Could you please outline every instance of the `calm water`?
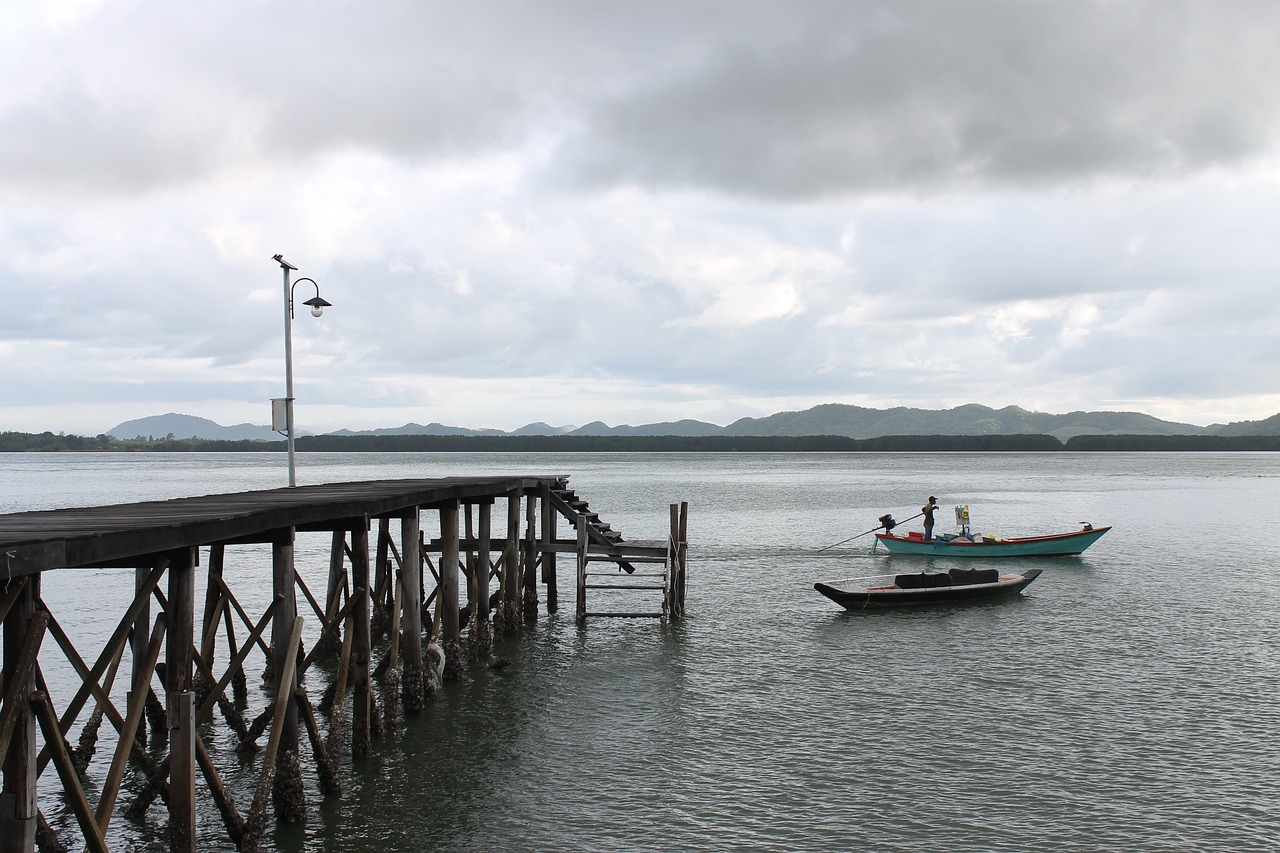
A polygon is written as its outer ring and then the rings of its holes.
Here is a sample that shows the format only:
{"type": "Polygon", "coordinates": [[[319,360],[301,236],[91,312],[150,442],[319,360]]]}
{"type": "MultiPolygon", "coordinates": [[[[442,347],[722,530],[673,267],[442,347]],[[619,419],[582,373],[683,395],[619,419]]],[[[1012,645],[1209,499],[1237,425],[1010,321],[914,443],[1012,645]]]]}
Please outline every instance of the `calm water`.
{"type": "MultiPolygon", "coordinates": [[[[539,618],[494,652],[515,660],[503,671],[476,666],[355,769],[344,755],[343,795],[321,801],[309,771],[310,819],[268,839],[282,850],[531,850],[1026,851],[1235,851],[1280,849],[1280,616],[1280,560],[1272,538],[1280,495],[1280,454],[1132,454],[355,455],[301,455],[299,483],[488,473],[571,474],[571,485],[628,538],[661,538],[670,502],[690,501],[688,617],[676,624],[599,620],[580,630],[572,619],[572,571],[561,564],[562,610],[539,618]],[[1001,603],[881,614],[848,614],[812,590],[812,581],[881,573],[922,561],[871,554],[869,537],[820,550],[874,526],[882,513],[909,518],[931,493],[938,496],[947,522],[955,503],[969,503],[975,530],[1005,535],[1069,531],[1082,521],[1116,526],[1082,558],[1025,563],[1046,570],[1021,598],[1001,603]]],[[[276,455],[8,455],[0,458],[0,512],[281,486],[284,460],[276,455]]],[[[130,572],[53,572],[44,582],[50,609],[85,644],[108,633],[122,610],[130,572]]],[[[247,549],[227,554],[232,585],[250,600],[269,591],[265,554],[247,549]]],[[[164,849],[162,810],[143,825],[116,818],[111,833],[119,845],[164,849]]],[[[326,570],[328,539],[299,537],[300,570],[320,584],[326,570]]],[[[223,757],[244,809],[254,767],[223,757]]],[[[204,816],[202,849],[227,849],[212,811],[204,816]]],[[[57,826],[74,825],[53,794],[41,802],[57,826]]],[[[267,703],[251,682],[251,713],[267,703]]],[[[219,728],[210,733],[215,749],[227,743],[219,728]]],[[[105,774],[104,745],[92,772],[105,774]]]]}

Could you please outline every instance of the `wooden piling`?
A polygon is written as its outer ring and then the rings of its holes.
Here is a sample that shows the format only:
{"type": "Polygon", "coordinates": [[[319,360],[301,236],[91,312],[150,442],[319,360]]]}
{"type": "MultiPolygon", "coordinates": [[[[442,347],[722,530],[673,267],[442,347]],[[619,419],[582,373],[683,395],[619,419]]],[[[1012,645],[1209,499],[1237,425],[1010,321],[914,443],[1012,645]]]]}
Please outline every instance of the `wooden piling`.
{"type": "Polygon", "coordinates": [[[370,746],[370,731],[372,707],[370,684],[371,636],[371,607],[368,529],[368,517],[363,525],[352,531],[352,586],[366,590],[356,603],[349,619],[353,659],[352,676],[352,755],[353,759],[367,757],[370,746]]]}
{"type": "Polygon", "coordinates": [[[470,622],[475,612],[474,602],[477,586],[474,580],[477,564],[475,545],[477,541],[474,520],[475,503],[470,501],[462,503],[463,531],[462,541],[466,545],[461,549],[460,564],[466,580],[466,607],[468,614],[466,622],[470,622]]]}
{"type": "MultiPolygon", "coordinates": [[[[295,594],[296,578],[294,559],[294,527],[283,529],[272,547],[273,575],[273,594],[283,599],[273,621],[272,636],[274,685],[278,687],[292,682],[297,667],[296,648],[290,649],[295,623],[299,621],[295,594]]],[[[303,796],[302,778],[292,772],[292,766],[286,761],[276,768],[273,777],[273,801],[276,805],[276,819],[296,823],[302,816],[301,809],[296,807],[303,796]]],[[[299,722],[297,704],[286,699],[284,703],[277,756],[297,755],[299,750],[299,722]]]]}
{"type": "Polygon", "coordinates": [[[195,777],[196,766],[193,715],[193,661],[195,562],[195,549],[188,548],[172,553],[169,565],[169,589],[166,618],[168,623],[165,678],[167,728],[170,742],[169,783],[170,851],[195,851],[196,806],[195,777]]]}
{"type": "MultiPolygon", "coordinates": [[[[347,592],[346,556],[346,530],[334,530],[332,533],[329,570],[326,587],[324,620],[327,623],[333,620],[335,615],[342,605],[342,597],[347,592]]],[[[329,636],[324,649],[325,653],[331,654],[337,651],[341,643],[340,633],[334,633],[329,636]]]]}
{"type": "Polygon", "coordinates": [[[387,516],[383,516],[378,519],[378,533],[374,543],[376,552],[373,565],[375,573],[374,587],[375,593],[372,600],[375,616],[379,610],[389,612],[388,599],[394,595],[393,588],[393,576],[388,559],[388,550],[390,542],[390,520],[387,516]]]}
{"type": "Polygon", "coordinates": [[[556,611],[557,601],[556,553],[554,546],[559,515],[551,499],[551,484],[544,484],[539,491],[542,509],[542,521],[540,543],[540,548],[542,567],[542,579],[545,589],[548,611],[556,611]]]}
{"type": "Polygon", "coordinates": [[[508,494],[507,532],[504,551],[502,572],[500,578],[500,597],[501,615],[498,623],[502,626],[501,637],[514,632],[518,625],[519,565],[520,520],[521,492],[516,490],[508,494]]]}
{"type": "MultiPolygon", "coordinates": [[[[342,730],[346,721],[346,697],[351,669],[354,622],[352,615],[348,612],[344,621],[337,669],[334,682],[332,686],[333,700],[330,709],[330,722],[326,745],[331,754],[337,754],[341,750],[342,730]]],[[[356,598],[350,604],[357,605],[360,599],[356,598]]],[[[356,594],[361,598],[365,593],[361,591],[356,594]]]]}
{"type": "Polygon", "coordinates": [[[484,501],[478,505],[478,531],[476,561],[472,573],[472,609],[470,634],[472,659],[478,659],[492,652],[493,628],[490,617],[489,592],[491,541],[491,501],[484,501]]]}
{"type": "Polygon", "coordinates": [[[538,605],[537,590],[538,575],[535,570],[538,556],[536,545],[536,528],[538,492],[532,490],[526,494],[526,518],[524,544],[522,551],[522,570],[521,574],[523,587],[522,604],[523,615],[531,616],[536,614],[538,605]]]}
{"type": "Polygon", "coordinates": [[[390,644],[386,659],[386,670],[384,686],[384,727],[388,730],[394,730],[396,722],[400,683],[399,672],[399,659],[402,633],[400,628],[403,596],[403,580],[398,572],[393,585],[393,597],[391,609],[390,644]]]}
{"type": "MultiPolygon", "coordinates": [[[[139,671],[143,661],[150,631],[151,621],[150,596],[141,596],[140,589],[154,567],[154,563],[135,567],[135,600],[140,601],[141,608],[134,620],[131,644],[131,672],[129,684],[134,685],[144,673],[139,671]]],[[[145,743],[146,734],[144,729],[138,733],[145,743]]],[[[126,693],[126,704],[132,701],[132,694],[126,693]]],[[[151,673],[145,673],[148,677],[151,673]]]]}
{"type": "Polygon", "coordinates": [[[683,616],[685,604],[688,544],[687,531],[689,503],[686,501],[680,503],[678,527],[677,552],[676,564],[678,568],[676,578],[673,616],[683,616]]]}
{"type": "Polygon", "coordinates": [[[210,546],[206,582],[204,609],[201,625],[201,655],[211,668],[215,662],[215,639],[218,626],[226,607],[225,601],[221,595],[219,584],[223,577],[225,562],[225,544],[218,543],[210,546]]]}
{"type": "Polygon", "coordinates": [[[37,828],[37,783],[39,774],[36,753],[36,722],[27,699],[35,689],[34,670],[46,619],[38,608],[40,575],[33,575],[24,585],[4,620],[4,648],[3,673],[4,703],[0,711],[0,755],[3,771],[3,784],[0,788],[0,850],[4,853],[29,853],[34,847],[37,828]]]}
{"type": "Polygon", "coordinates": [[[420,542],[420,518],[417,508],[401,517],[401,616],[401,651],[403,674],[401,690],[406,713],[420,712],[425,705],[425,680],[422,635],[422,566],[420,542]]]}
{"type": "Polygon", "coordinates": [[[576,565],[576,619],[580,624],[586,620],[586,592],[588,553],[588,523],[586,517],[580,517],[577,522],[576,565]]]}
{"type": "Polygon", "coordinates": [[[436,606],[440,614],[441,634],[440,640],[444,658],[443,679],[457,680],[461,673],[460,648],[459,592],[458,572],[460,551],[459,542],[459,502],[451,501],[441,506],[439,510],[442,547],[439,570],[440,574],[440,596],[436,606]]]}

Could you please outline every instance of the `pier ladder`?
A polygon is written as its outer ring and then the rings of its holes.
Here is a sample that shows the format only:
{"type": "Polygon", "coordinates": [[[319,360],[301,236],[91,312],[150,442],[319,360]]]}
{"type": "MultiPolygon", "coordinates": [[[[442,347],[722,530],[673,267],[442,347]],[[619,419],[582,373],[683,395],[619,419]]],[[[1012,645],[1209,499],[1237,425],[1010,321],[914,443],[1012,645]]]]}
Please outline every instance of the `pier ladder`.
{"type": "Polygon", "coordinates": [[[580,623],[590,617],[641,618],[660,618],[677,617],[683,614],[685,565],[687,550],[685,535],[687,527],[687,503],[671,504],[671,530],[666,542],[626,542],[620,538],[604,544],[592,536],[592,520],[586,517],[577,519],[577,618],[580,623]],[[588,590],[599,591],[607,609],[588,610],[588,590]],[[639,601],[644,596],[655,605],[623,609],[623,601],[639,601]],[[614,571],[590,571],[592,564],[613,564],[614,571]]]}

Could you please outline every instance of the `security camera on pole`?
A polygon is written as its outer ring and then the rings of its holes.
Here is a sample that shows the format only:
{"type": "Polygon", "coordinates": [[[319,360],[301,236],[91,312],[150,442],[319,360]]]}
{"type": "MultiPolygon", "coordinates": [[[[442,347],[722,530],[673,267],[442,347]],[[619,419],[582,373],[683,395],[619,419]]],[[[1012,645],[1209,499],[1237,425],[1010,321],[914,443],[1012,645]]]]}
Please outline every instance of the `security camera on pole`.
{"type": "Polygon", "coordinates": [[[324,308],[332,304],[320,297],[318,285],[312,278],[300,278],[291,284],[290,273],[298,269],[284,260],[281,254],[275,254],[272,259],[280,264],[283,271],[286,380],[286,397],[272,399],[272,429],[286,435],[288,460],[288,486],[296,487],[295,458],[295,431],[293,406],[294,398],[292,368],[291,324],[294,310],[293,289],[301,282],[309,282],[316,288],[316,296],[302,303],[311,307],[312,316],[321,317],[324,308]]]}

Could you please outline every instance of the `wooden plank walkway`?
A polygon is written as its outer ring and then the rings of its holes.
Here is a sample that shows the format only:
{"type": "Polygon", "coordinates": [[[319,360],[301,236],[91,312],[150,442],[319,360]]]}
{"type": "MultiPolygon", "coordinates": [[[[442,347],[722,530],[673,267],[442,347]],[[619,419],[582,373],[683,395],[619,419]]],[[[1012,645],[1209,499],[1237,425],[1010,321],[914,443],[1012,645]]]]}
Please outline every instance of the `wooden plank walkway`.
{"type": "Polygon", "coordinates": [[[272,542],[271,532],[291,528],[304,531],[349,529],[351,519],[392,517],[410,508],[498,498],[514,492],[536,490],[557,479],[553,477],[519,476],[360,481],[193,497],[161,501],[37,511],[0,515],[0,580],[60,568],[135,566],[138,559],[182,548],[223,543],[272,542]]]}

